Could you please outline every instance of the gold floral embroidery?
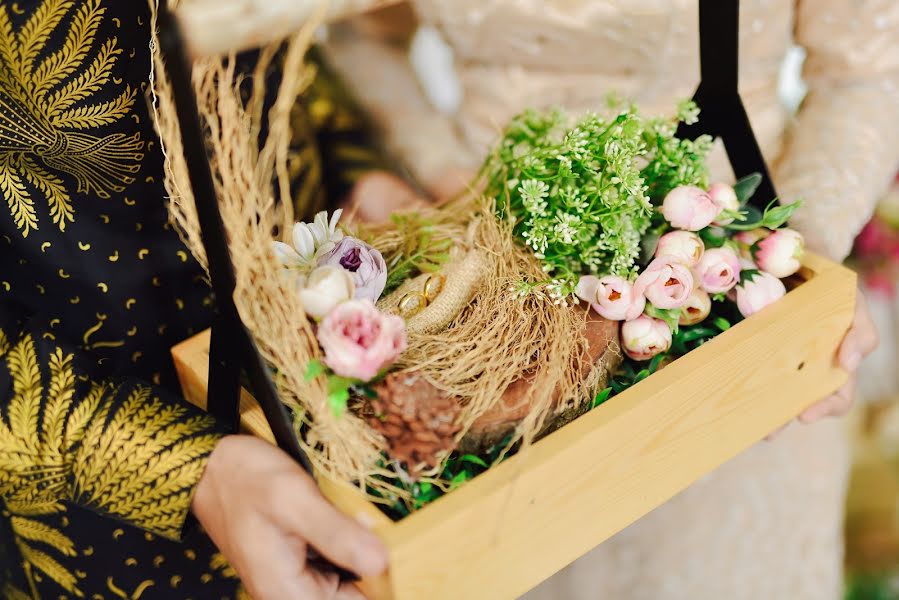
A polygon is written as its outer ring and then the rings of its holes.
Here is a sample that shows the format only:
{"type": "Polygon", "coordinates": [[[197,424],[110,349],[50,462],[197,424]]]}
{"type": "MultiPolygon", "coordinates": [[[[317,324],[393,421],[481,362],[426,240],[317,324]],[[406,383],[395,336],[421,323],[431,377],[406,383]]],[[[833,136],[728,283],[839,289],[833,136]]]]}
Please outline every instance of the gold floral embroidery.
{"type": "Polygon", "coordinates": [[[32,596],[9,583],[6,583],[2,588],[2,597],[8,600],[33,600],[32,596]]]}
{"type": "Polygon", "coordinates": [[[73,356],[55,348],[42,369],[33,336],[27,335],[11,346],[0,330],[0,350],[11,376],[13,392],[6,410],[0,409],[0,492],[11,515],[11,524],[28,573],[39,571],[57,582],[64,589],[81,598],[76,576],[54,556],[76,556],[75,543],[60,530],[40,518],[65,512],[63,501],[70,501],[117,517],[168,538],[177,537],[190,503],[191,491],[201,475],[205,460],[219,437],[210,432],[213,421],[206,415],[191,417],[184,406],[166,404],[151,395],[151,388],[139,385],[129,390],[105,384],[89,383],[87,391],[76,398],[78,379],[73,366],[73,356]]]}
{"type": "Polygon", "coordinates": [[[105,136],[92,135],[83,131],[113,125],[129,115],[138,91],[127,84],[112,100],[90,103],[91,98],[111,84],[118,85],[111,74],[122,52],[115,37],[100,41],[96,37],[105,12],[99,0],[44,0],[15,32],[6,4],[0,4],[0,188],[16,225],[24,237],[39,227],[33,194],[43,195],[48,205],[50,219],[62,230],[75,219],[71,196],[59,174],[67,174],[76,180],[78,193],[93,193],[102,198],[110,198],[110,192],[122,192],[140,168],[144,143],[138,134],[113,133],[105,136]],[[71,20],[63,44],[55,51],[47,51],[47,43],[63,22],[71,20]]]}

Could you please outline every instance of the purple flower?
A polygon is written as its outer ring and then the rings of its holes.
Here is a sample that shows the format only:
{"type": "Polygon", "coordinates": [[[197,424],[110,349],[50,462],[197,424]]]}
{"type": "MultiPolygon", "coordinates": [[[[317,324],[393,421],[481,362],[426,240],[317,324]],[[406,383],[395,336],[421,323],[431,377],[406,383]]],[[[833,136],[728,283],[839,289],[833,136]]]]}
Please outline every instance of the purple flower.
{"type": "Polygon", "coordinates": [[[332,249],[320,257],[318,262],[319,266],[327,265],[339,267],[349,272],[353,279],[355,286],[355,299],[368,299],[374,302],[378,300],[385,287],[387,279],[387,271],[386,264],[380,252],[359,239],[347,236],[342,238],[332,249]]]}

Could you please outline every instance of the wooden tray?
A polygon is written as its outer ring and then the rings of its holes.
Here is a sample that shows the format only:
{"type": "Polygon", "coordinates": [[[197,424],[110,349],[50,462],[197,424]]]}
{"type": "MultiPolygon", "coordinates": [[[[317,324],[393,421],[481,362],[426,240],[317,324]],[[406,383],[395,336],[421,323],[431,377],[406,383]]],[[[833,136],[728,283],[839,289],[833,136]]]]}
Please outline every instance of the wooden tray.
{"type": "MultiPolygon", "coordinates": [[[[843,385],[847,375],[834,366],[834,354],[853,317],[856,275],[840,265],[812,255],[805,257],[801,283],[776,304],[742,322],[633,387],[400,522],[391,521],[350,485],[321,480],[324,494],[349,515],[368,514],[390,551],[390,571],[384,577],[359,584],[368,598],[380,600],[507,599],[524,593],[798,414],[803,409],[843,385]]],[[[204,332],[174,347],[173,354],[186,398],[198,406],[206,407],[209,332],[204,332]]],[[[241,425],[247,432],[272,440],[265,420],[249,393],[241,398],[241,425]]]]}

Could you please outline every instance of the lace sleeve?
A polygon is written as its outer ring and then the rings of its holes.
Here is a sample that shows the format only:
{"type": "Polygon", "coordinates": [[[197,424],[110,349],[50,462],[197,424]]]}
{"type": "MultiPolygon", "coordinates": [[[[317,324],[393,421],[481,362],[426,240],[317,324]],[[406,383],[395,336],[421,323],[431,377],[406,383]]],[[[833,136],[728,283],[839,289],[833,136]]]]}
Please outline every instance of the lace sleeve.
{"type": "Polygon", "coordinates": [[[899,164],[899,4],[892,0],[800,0],[797,7],[796,38],[808,51],[804,76],[809,87],[809,93],[799,113],[775,172],[780,194],[786,200],[803,198],[805,203],[792,220],[793,225],[804,233],[811,248],[836,259],[843,259],[850,251],[854,237],[870,217],[878,197],[886,189],[899,164]]]}

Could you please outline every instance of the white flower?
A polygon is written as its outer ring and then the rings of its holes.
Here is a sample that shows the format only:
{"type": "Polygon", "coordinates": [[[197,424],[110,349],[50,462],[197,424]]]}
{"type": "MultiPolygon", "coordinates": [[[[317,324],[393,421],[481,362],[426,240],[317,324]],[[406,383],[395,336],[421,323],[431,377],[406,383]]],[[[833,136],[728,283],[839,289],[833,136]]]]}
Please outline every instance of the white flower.
{"type": "Polygon", "coordinates": [[[299,297],[305,311],[315,319],[321,319],[331,311],[335,306],[352,298],[354,294],[354,282],[350,274],[342,268],[326,265],[317,268],[309,277],[304,288],[300,290],[299,297]]]}
{"type": "Polygon", "coordinates": [[[312,223],[295,223],[292,232],[292,245],[276,241],[271,244],[277,260],[285,267],[290,268],[311,267],[317,257],[331,250],[344,236],[343,232],[336,228],[342,212],[342,208],[333,213],[329,220],[326,210],[317,213],[312,223]]]}
{"type": "Polygon", "coordinates": [[[556,223],[553,230],[557,237],[565,244],[572,244],[580,231],[581,227],[581,219],[576,215],[568,213],[560,213],[556,215],[556,223]]]}

